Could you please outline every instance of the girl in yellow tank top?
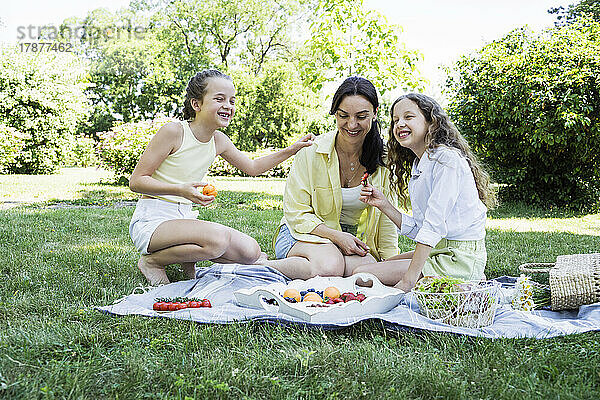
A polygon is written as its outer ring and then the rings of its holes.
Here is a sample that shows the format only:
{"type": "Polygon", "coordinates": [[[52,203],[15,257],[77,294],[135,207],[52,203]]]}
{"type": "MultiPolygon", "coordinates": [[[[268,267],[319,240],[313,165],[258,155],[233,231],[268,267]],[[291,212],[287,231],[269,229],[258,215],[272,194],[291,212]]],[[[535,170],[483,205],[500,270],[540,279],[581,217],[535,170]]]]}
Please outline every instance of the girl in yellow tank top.
{"type": "Polygon", "coordinates": [[[135,210],[130,226],[130,234],[141,255],[137,266],[152,285],[169,283],[164,266],[172,264],[181,264],[187,276],[192,279],[195,274],[195,263],[204,260],[225,263],[253,264],[266,258],[255,239],[232,228],[216,223],[199,220],[191,210],[192,203],[208,207],[216,197],[202,194],[202,188],[207,184],[202,181],[215,157],[219,155],[231,164],[248,175],[255,176],[263,173],[290,157],[302,148],[311,145],[314,138],[312,134],[307,135],[283,150],[252,160],[236,148],[229,138],[219,130],[228,126],[235,112],[235,88],[230,77],[216,70],[205,70],[192,77],[188,83],[184,105],[184,121],[167,123],[152,138],[133,171],[129,185],[132,191],[143,194],[135,210]]]}

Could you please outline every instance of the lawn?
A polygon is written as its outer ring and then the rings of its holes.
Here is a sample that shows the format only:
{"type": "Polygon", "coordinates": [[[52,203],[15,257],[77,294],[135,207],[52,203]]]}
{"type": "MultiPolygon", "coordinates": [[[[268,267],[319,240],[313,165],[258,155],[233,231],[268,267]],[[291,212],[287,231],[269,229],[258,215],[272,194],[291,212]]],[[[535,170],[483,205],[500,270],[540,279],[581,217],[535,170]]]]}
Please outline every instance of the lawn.
{"type": "MultiPolygon", "coordinates": [[[[112,317],[96,311],[94,307],[111,303],[146,283],[135,267],[137,256],[126,231],[136,197],[127,188],[111,185],[109,173],[92,169],[67,169],[50,176],[0,176],[0,280],[0,398],[15,399],[48,398],[62,399],[129,398],[169,399],[240,398],[334,399],[439,398],[525,399],[530,398],[593,399],[600,398],[600,335],[592,333],[543,340],[523,339],[491,340],[422,332],[390,332],[378,321],[365,322],[343,330],[329,331],[262,324],[203,325],[191,322],[141,317],[112,317]]],[[[584,215],[506,204],[489,214],[487,243],[489,258],[486,274],[490,277],[518,274],[518,265],[525,262],[551,262],[560,254],[600,251],[600,214],[584,215]]],[[[279,179],[210,178],[220,191],[216,205],[201,210],[200,217],[222,223],[251,234],[272,257],[271,235],[280,217],[284,181],[279,179]]],[[[172,280],[183,279],[182,273],[174,266],[166,270],[172,280]]],[[[401,238],[401,249],[410,249],[410,242],[401,238]]]]}

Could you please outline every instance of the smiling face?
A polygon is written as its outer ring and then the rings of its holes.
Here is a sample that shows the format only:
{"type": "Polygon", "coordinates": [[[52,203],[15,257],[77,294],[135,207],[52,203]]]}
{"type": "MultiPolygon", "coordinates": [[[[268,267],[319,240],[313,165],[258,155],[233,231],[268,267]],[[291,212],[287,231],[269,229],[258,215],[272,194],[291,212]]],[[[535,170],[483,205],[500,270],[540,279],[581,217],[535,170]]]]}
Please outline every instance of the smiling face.
{"type": "Polygon", "coordinates": [[[417,104],[408,98],[405,98],[394,104],[392,116],[393,132],[395,138],[401,146],[411,149],[416,155],[420,159],[426,149],[425,137],[429,129],[429,124],[417,104]]]}
{"type": "Polygon", "coordinates": [[[209,78],[204,97],[201,102],[196,99],[192,99],[191,103],[196,113],[196,119],[204,124],[215,127],[215,129],[227,127],[229,124],[235,112],[235,88],[233,84],[230,80],[222,78],[209,78]]]}
{"type": "Polygon", "coordinates": [[[357,144],[361,145],[366,135],[370,130],[376,114],[372,104],[364,97],[360,95],[351,95],[343,98],[338,107],[335,113],[338,131],[338,140],[342,140],[352,144],[357,144]]]}

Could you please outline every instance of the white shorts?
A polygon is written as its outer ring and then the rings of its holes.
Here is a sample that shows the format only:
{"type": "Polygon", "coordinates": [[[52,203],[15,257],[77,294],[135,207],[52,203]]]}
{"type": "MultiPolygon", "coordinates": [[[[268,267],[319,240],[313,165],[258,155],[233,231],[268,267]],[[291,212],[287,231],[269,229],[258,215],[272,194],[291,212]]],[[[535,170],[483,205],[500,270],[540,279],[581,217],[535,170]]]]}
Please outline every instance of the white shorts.
{"type": "Polygon", "coordinates": [[[148,254],[148,245],[153,234],[157,227],[163,222],[176,219],[197,219],[199,212],[196,210],[192,210],[192,204],[184,204],[174,203],[158,199],[139,199],[138,201],[129,226],[129,233],[136,249],[143,255],[148,254]]]}

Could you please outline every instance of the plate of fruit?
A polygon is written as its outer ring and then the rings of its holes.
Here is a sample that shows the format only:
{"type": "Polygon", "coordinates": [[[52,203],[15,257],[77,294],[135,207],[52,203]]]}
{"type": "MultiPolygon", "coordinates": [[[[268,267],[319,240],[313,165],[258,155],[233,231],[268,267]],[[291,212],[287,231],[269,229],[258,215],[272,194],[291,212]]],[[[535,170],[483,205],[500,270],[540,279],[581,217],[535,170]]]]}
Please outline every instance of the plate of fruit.
{"type": "Polygon", "coordinates": [[[306,280],[294,280],[287,283],[280,282],[264,286],[259,286],[234,292],[237,303],[242,306],[263,309],[269,312],[286,314],[307,322],[313,322],[324,323],[348,320],[367,315],[384,313],[392,309],[399,303],[404,292],[398,289],[383,285],[374,275],[367,273],[361,273],[348,277],[323,277],[319,276],[306,280]]]}

